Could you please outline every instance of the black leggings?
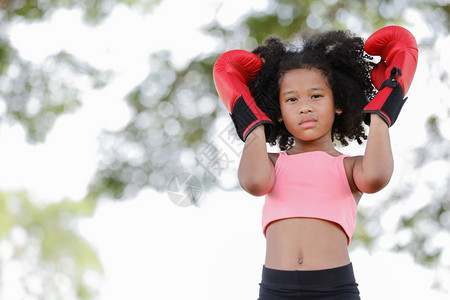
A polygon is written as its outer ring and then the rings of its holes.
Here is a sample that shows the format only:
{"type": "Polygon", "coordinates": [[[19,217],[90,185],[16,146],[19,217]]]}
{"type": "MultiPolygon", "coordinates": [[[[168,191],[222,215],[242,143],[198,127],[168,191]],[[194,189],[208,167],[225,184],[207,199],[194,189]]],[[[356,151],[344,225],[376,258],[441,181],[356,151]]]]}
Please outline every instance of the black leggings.
{"type": "Polygon", "coordinates": [[[351,263],[345,266],[331,269],[308,271],[289,271],[269,269],[263,266],[262,279],[260,286],[259,300],[293,300],[310,299],[333,300],[360,300],[358,286],[355,280],[352,264],[351,263]]]}

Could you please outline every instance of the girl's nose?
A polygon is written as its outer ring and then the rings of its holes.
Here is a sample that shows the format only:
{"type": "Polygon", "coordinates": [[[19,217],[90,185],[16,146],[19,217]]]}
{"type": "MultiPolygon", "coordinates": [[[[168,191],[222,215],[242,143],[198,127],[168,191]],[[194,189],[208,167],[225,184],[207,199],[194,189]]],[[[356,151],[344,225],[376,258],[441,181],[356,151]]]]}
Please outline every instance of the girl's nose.
{"type": "Polygon", "coordinates": [[[300,107],[298,111],[299,114],[304,114],[312,112],[312,111],[311,107],[307,106],[308,105],[304,105],[300,107]]]}

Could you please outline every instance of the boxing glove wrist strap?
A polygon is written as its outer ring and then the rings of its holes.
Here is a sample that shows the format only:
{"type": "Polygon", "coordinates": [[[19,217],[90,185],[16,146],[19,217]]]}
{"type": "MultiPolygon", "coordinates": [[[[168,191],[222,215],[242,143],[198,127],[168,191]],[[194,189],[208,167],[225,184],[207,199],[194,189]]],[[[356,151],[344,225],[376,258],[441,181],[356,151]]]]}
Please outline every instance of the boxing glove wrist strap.
{"type": "Polygon", "coordinates": [[[274,124],[263,112],[258,109],[253,108],[253,111],[241,95],[236,101],[233,108],[232,112],[230,115],[235,126],[237,133],[241,140],[245,141],[249,133],[255,129],[258,126],[262,124],[274,124]]]}
{"type": "Polygon", "coordinates": [[[364,120],[367,125],[370,125],[370,113],[375,113],[379,115],[386,123],[389,127],[393,125],[397,119],[400,112],[407,98],[403,98],[404,96],[403,90],[401,85],[396,79],[396,75],[401,76],[401,70],[395,67],[394,67],[391,72],[390,78],[384,81],[380,88],[379,92],[374,98],[364,109],[363,113],[367,114],[364,120]]]}

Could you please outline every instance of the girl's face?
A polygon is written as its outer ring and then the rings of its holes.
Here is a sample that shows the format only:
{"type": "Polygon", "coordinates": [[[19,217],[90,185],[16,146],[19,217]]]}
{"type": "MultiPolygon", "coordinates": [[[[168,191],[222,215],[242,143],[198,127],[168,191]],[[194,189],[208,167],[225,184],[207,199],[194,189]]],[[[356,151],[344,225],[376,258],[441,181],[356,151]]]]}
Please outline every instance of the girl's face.
{"type": "Polygon", "coordinates": [[[296,69],[285,73],[280,82],[280,93],[279,98],[281,113],[281,117],[278,121],[283,121],[288,131],[297,139],[301,141],[313,141],[322,140],[327,142],[331,142],[331,132],[336,113],[339,114],[343,111],[335,108],[333,94],[323,74],[318,69],[296,69]]]}

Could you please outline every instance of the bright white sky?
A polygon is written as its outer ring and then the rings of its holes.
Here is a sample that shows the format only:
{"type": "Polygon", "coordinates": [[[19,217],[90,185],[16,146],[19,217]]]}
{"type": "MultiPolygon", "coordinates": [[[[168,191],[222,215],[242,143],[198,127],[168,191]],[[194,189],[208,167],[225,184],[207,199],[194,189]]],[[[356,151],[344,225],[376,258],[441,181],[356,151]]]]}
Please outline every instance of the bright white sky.
{"type": "MultiPolygon", "coordinates": [[[[123,100],[125,94],[147,76],[151,67],[148,63],[150,53],[164,49],[170,49],[177,64],[181,65],[189,58],[215,49],[215,45],[197,30],[212,19],[220,1],[208,0],[197,1],[194,5],[203,7],[202,13],[192,15],[192,1],[166,1],[151,15],[140,15],[119,6],[100,27],[92,28],[81,25],[80,13],[76,11],[61,11],[56,13],[49,23],[28,25],[18,24],[10,30],[11,40],[25,58],[39,63],[48,55],[64,49],[100,68],[112,68],[118,75],[113,83],[102,91],[85,91],[83,108],[73,115],[62,117],[50,133],[44,145],[31,146],[25,143],[24,133],[20,127],[1,123],[0,132],[0,190],[10,190],[25,188],[30,191],[37,201],[46,202],[57,201],[67,196],[77,200],[85,195],[87,185],[95,171],[99,157],[97,137],[103,129],[120,129],[128,120],[128,110],[123,100]]],[[[166,193],[143,191],[137,198],[122,202],[106,202],[101,204],[93,218],[83,221],[79,229],[97,248],[105,268],[105,279],[100,286],[99,300],[132,299],[156,299],[160,300],[185,299],[256,299],[263,261],[265,243],[260,226],[260,216],[263,200],[249,196],[242,191],[230,192],[216,190],[202,196],[201,207],[180,208],[173,204],[166,193]]],[[[448,293],[431,290],[435,274],[448,288],[450,276],[442,270],[426,270],[414,264],[411,257],[386,251],[392,243],[392,235],[387,233],[378,249],[370,254],[364,249],[353,250],[351,254],[362,298],[366,300],[391,299],[448,299],[448,293]]],[[[419,67],[407,102],[398,121],[391,130],[394,153],[397,165],[391,186],[410,170],[408,160],[412,148],[422,144],[425,139],[424,122],[430,113],[445,114],[443,98],[425,102],[421,100],[428,98],[429,72],[426,57],[421,57],[419,67]]],[[[217,15],[223,24],[232,24],[240,16],[235,13],[237,5],[241,14],[253,9],[268,9],[263,1],[227,1],[217,15]]],[[[9,282],[0,293],[0,299],[17,299],[16,278],[7,277],[9,282]]],[[[409,208],[399,207],[397,212],[422,206],[427,199],[425,186],[422,195],[411,200],[409,208]]],[[[420,174],[426,178],[437,169],[442,174],[448,172],[446,163],[437,163],[420,174]]],[[[369,207],[389,192],[364,197],[361,206],[369,207]]],[[[393,230],[398,217],[394,212],[383,219],[388,232],[393,230]]],[[[362,153],[360,147],[351,147],[344,151],[350,154],[362,153]]],[[[442,126],[443,132],[450,132],[450,122],[446,121],[442,126]]],[[[413,33],[425,37],[429,32],[410,29],[413,33]]],[[[238,161],[230,165],[231,174],[236,170],[238,161]]],[[[442,57],[441,65],[450,65],[449,59],[442,57]]],[[[450,259],[448,252],[444,258],[448,263],[450,259]]],[[[444,41],[437,45],[444,49],[444,41]]]]}

